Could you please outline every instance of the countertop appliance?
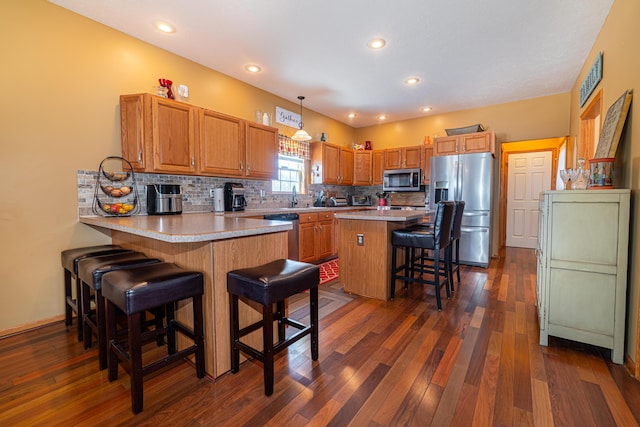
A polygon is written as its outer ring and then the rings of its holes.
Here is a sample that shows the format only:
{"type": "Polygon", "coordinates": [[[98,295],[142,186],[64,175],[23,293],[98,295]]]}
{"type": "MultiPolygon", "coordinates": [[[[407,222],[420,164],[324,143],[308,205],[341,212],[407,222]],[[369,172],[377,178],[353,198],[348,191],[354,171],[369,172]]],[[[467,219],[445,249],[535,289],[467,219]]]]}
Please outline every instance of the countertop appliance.
{"type": "Polygon", "coordinates": [[[352,198],[351,202],[352,206],[370,206],[372,205],[371,200],[371,196],[352,196],[352,198]]]}
{"type": "Polygon", "coordinates": [[[178,214],[182,213],[182,195],[180,185],[164,184],[151,184],[147,186],[147,213],[150,215],[165,215],[178,214]]]}
{"type": "Polygon", "coordinates": [[[245,190],[243,184],[239,183],[231,183],[229,182],[224,184],[224,207],[225,211],[231,212],[244,211],[247,204],[245,196],[245,190]]]}
{"type": "Polygon", "coordinates": [[[281,213],[279,214],[264,215],[264,220],[269,220],[288,221],[292,223],[293,228],[288,233],[288,259],[299,260],[299,248],[298,244],[299,234],[299,214],[295,213],[281,213]]]}
{"type": "Polygon", "coordinates": [[[383,191],[409,192],[414,191],[421,191],[421,170],[417,168],[415,169],[407,169],[385,170],[383,173],[383,191]]]}
{"type": "Polygon", "coordinates": [[[341,207],[348,206],[348,203],[346,198],[342,198],[330,197],[326,202],[326,206],[329,207],[341,207]]]}
{"type": "Polygon", "coordinates": [[[430,192],[429,196],[430,206],[434,207],[440,200],[451,201],[459,200],[466,201],[461,225],[460,250],[460,263],[488,267],[490,257],[491,227],[492,213],[491,209],[492,197],[493,158],[491,153],[474,153],[445,156],[435,156],[431,158],[430,192]]]}
{"type": "Polygon", "coordinates": [[[223,213],[225,209],[224,202],[224,188],[215,188],[213,191],[213,211],[217,213],[223,213]]]}

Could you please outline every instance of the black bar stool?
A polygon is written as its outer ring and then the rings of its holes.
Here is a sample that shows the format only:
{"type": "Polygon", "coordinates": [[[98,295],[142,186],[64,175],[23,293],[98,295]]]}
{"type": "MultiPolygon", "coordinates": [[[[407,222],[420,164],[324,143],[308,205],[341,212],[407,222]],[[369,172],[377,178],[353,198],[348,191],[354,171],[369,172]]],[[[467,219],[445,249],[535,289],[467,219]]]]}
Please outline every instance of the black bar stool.
{"type": "Polygon", "coordinates": [[[77,331],[78,341],[82,341],[83,335],[81,297],[81,285],[77,275],[78,262],[83,259],[93,256],[97,256],[131,251],[116,245],[103,245],[99,246],[84,247],[65,250],[61,252],[61,263],[64,270],[65,317],[65,324],[69,327],[72,323],[73,313],[75,312],[77,316],[77,331]],[[75,299],[73,295],[72,278],[76,278],[75,289],[75,299]]]}
{"type": "Polygon", "coordinates": [[[451,268],[449,273],[451,282],[451,289],[454,290],[453,281],[453,273],[456,272],[458,283],[460,285],[460,271],[459,248],[459,240],[461,236],[461,224],[465,205],[465,201],[455,201],[453,224],[452,225],[451,240],[449,248],[450,252],[450,264],[451,268]]]}
{"type": "Polygon", "coordinates": [[[204,277],[202,272],[185,270],[172,263],[163,262],[137,268],[117,270],[106,273],[102,276],[102,293],[106,301],[107,314],[108,360],[108,376],[110,381],[118,379],[118,366],[119,360],[129,373],[131,382],[132,412],[139,413],[143,408],[143,377],[157,370],[195,353],[196,376],[201,379],[205,374],[204,347],[204,333],[202,299],[204,287],[204,277]],[[167,336],[167,356],[143,366],[142,361],[142,344],[163,335],[167,336]],[[144,311],[163,308],[166,315],[166,325],[149,331],[142,331],[142,320],[144,311]],[[187,299],[192,299],[193,317],[193,329],[175,319],[175,303],[187,299]],[[176,347],[176,330],[194,341],[193,345],[178,351],[176,347]],[[119,310],[127,316],[127,328],[123,331],[118,330],[116,316],[119,310]],[[126,332],[126,339],[121,339],[122,332],[126,332]]]}
{"type": "Polygon", "coordinates": [[[315,265],[286,259],[280,259],[257,267],[234,270],[227,273],[227,287],[230,297],[231,367],[231,372],[235,373],[239,371],[241,350],[263,363],[265,396],[273,395],[274,381],[274,355],[283,350],[306,335],[311,334],[311,348],[312,360],[318,360],[318,289],[320,278],[319,267],[315,265]],[[310,301],[310,325],[304,325],[285,316],[285,298],[309,289],[310,301]],[[239,298],[245,298],[261,304],[263,319],[241,329],[239,325],[238,302],[239,298]],[[263,331],[263,348],[262,352],[240,341],[242,337],[262,327],[263,331]],[[287,339],[285,332],[285,324],[300,330],[287,339]],[[278,341],[274,346],[273,321],[278,321],[278,341]],[[272,312],[274,302],[276,306],[276,313],[272,312]]]}
{"type": "MultiPolygon", "coordinates": [[[[404,280],[406,290],[408,282],[416,282],[435,286],[437,309],[441,310],[440,286],[443,284],[440,275],[441,270],[440,263],[440,249],[446,249],[450,242],[454,202],[442,201],[438,203],[433,230],[428,230],[421,227],[411,227],[392,231],[392,241],[391,286],[390,298],[394,299],[395,295],[396,280],[404,280]],[[430,267],[415,264],[410,252],[415,248],[432,250],[434,254],[433,263],[430,267]],[[403,265],[397,267],[397,250],[400,246],[405,248],[405,261],[403,265]],[[426,273],[433,274],[433,281],[420,277],[415,277],[415,273],[426,273]]],[[[450,294],[448,283],[448,268],[445,267],[444,282],[448,298],[450,294]]]]}
{"type": "Polygon", "coordinates": [[[107,354],[105,306],[101,288],[102,276],[108,272],[128,268],[134,268],[161,262],[160,258],[147,258],[142,252],[125,252],[115,254],[92,257],[81,260],[78,264],[78,277],[82,284],[81,298],[82,302],[84,348],[89,348],[92,344],[92,331],[97,335],[99,367],[101,371],[107,367],[107,354]],[[91,296],[92,292],[94,296],[95,310],[91,310],[91,296]]]}
{"type": "MultiPolygon", "coordinates": [[[[446,249],[445,258],[440,271],[446,274],[448,278],[447,283],[452,293],[454,290],[453,272],[456,272],[458,281],[460,284],[459,241],[461,234],[461,225],[465,203],[464,201],[454,201],[453,221],[451,229],[451,237],[450,242],[446,249]],[[455,250],[455,260],[452,258],[455,250]]],[[[416,264],[419,260],[419,265],[427,270],[431,270],[426,261],[433,263],[433,258],[428,255],[428,250],[422,248],[419,255],[414,256],[412,252],[411,260],[416,264]]],[[[433,232],[433,224],[419,224],[412,227],[419,228],[433,232]]],[[[413,252],[413,248],[410,250],[413,252]]]]}

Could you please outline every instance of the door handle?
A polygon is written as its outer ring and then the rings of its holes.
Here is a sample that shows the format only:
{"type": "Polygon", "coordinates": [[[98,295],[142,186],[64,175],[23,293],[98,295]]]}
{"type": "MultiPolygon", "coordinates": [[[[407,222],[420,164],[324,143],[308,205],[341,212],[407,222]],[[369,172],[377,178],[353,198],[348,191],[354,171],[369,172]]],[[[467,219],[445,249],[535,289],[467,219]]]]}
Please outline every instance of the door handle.
{"type": "Polygon", "coordinates": [[[487,216],[490,215],[486,212],[463,212],[463,216],[487,216]]]}
{"type": "Polygon", "coordinates": [[[488,231],[488,229],[487,228],[479,227],[469,228],[465,227],[461,227],[461,232],[465,232],[470,233],[474,232],[477,233],[487,233],[488,231]]]}

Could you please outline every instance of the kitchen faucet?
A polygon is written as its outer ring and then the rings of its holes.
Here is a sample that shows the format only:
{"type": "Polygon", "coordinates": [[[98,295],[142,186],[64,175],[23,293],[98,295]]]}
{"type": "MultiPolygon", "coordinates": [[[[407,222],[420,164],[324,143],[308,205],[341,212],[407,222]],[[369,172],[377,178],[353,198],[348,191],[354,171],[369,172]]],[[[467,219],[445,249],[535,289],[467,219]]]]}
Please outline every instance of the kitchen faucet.
{"type": "Polygon", "coordinates": [[[292,192],[291,203],[290,201],[291,206],[289,207],[294,208],[298,203],[298,202],[296,198],[296,189],[295,184],[292,188],[292,192]]]}

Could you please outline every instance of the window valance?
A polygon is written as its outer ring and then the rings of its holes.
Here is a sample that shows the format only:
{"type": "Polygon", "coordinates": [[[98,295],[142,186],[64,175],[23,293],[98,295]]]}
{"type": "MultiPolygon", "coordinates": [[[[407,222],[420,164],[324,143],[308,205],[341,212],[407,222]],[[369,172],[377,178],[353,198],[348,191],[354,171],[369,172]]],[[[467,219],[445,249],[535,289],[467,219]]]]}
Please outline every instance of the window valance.
{"type": "Polygon", "coordinates": [[[307,141],[295,141],[289,137],[285,135],[279,134],[279,154],[289,156],[302,158],[306,160],[310,160],[310,143],[307,141]]]}

